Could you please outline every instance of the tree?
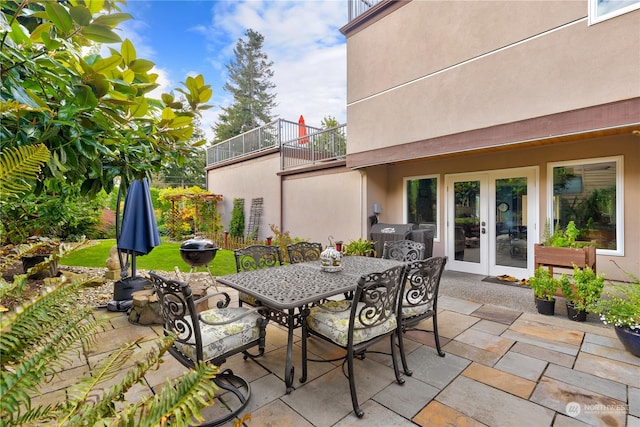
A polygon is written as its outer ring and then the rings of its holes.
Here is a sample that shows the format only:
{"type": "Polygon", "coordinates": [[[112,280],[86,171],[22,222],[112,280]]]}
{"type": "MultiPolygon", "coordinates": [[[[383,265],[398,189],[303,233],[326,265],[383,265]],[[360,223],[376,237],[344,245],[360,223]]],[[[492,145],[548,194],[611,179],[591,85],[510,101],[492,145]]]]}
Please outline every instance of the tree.
{"type": "Polygon", "coordinates": [[[233,104],[228,107],[222,107],[222,112],[219,116],[219,120],[214,128],[216,135],[216,142],[220,142],[272,121],[271,111],[275,106],[275,93],[270,92],[276,87],[270,80],[274,74],[270,67],[274,64],[262,50],[264,38],[261,34],[249,28],[245,34],[246,40],[242,38],[238,40],[234,49],[235,58],[227,67],[229,74],[229,81],[225,84],[224,89],[232,94],[234,99],[233,104]]]}
{"type": "Polygon", "coordinates": [[[36,2],[9,0],[2,2],[0,13],[0,80],[0,149],[44,144],[52,154],[36,185],[35,192],[60,191],[63,185],[79,185],[81,194],[93,196],[103,189],[110,193],[118,176],[126,186],[134,179],[148,176],[169,159],[179,159],[203,141],[194,144],[189,142],[193,134],[193,116],[210,106],[204,105],[213,93],[201,76],[187,78],[183,89],[176,89],[186,98],[186,103],[178,102],[172,94],[163,94],[160,100],[147,97],[156,86],[157,74],[152,73],[153,62],[137,57],[135,48],[129,40],[122,41],[115,31],[117,25],[132,17],[119,10],[120,0],[51,2],[36,2]],[[103,57],[97,53],[99,43],[110,44],[109,53],[103,57]]]}
{"type": "MultiPolygon", "coordinates": [[[[157,176],[160,185],[156,185],[156,180],[152,183],[161,188],[172,187],[187,187],[198,186],[202,188],[206,188],[206,178],[205,174],[206,160],[206,150],[202,147],[197,147],[193,151],[186,153],[182,156],[177,156],[164,164],[162,169],[157,176]]],[[[206,137],[200,126],[200,119],[197,115],[194,119],[194,134],[190,140],[194,144],[206,137]]]]}

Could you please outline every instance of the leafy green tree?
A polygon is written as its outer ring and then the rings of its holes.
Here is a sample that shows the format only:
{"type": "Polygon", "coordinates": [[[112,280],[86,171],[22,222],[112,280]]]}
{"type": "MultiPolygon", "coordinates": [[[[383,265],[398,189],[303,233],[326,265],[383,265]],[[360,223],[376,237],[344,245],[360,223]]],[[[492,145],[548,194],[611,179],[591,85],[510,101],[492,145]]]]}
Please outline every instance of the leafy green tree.
{"type": "Polygon", "coordinates": [[[229,226],[229,233],[232,237],[241,238],[244,236],[245,223],[244,206],[244,198],[235,198],[233,201],[233,209],[231,215],[232,215],[229,226]]]}
{"type": "Polygon", "coordinates": [[[2,2],[0,12],[0,67],[0,149],[44,144],[52,154],[34,191],[60,191],[63,184],[78,184],[82,195],[94,195],[103,189],[110,193],[118,176],[126,186],[134,179],[148,176],[171,158],[180,158],[194,149],[194,144],[189,142],[193,134],[193,117],[210,106],[204,105],[213,93],[201,76],[187,78],[183,89],[177,89],[186,99],[185,103],[177,101],[173,94],[163,94],[160,100],[147,96],[155,88],[158,75],[152,72],[153,62],[138,57],[134,45],[128,40],[122,41],[115,31],[117,25],[132,17],[119,11],[122,0],[46,2],[7,0],[2,2]],[[105,57],[96,52],[99,42],[111,45],[105,57]]]}
{"type": "Polygon", "coordinates": [[[222,107],[222,112],[219,116],[219,120],[214,128],[217,143],[223,141],[272,121],[271,111],[275,106],[275,94],[271,91],[276,87],[270,80],[274,74],[271,69],[273,62],[268,60],[268,56],[262,50],[264,38],[261,34],[249,28],[245,34],[245,39],[239,39],[234,49],[235,59],[228,64],[229,80],[225,85],[224,90],[232,94],[234,99],[233,104],[228,107],[222,107]]]}

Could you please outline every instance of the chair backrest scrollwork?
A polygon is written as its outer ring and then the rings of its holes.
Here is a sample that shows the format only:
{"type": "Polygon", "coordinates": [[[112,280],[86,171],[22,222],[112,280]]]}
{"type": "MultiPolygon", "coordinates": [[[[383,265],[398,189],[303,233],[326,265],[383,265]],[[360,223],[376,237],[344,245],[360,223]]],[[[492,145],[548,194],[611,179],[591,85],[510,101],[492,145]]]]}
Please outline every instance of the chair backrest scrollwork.
{"type": "Polygon", "coordinates": [[[429,311],[434,312],[437,308],[437,297],[442,274],[447,261],[447,257],[432,257],[427,259],[414,262],[410,264],[404,292],[401,299],[400,310],[405,309],[411,309],[420,306],[426,306],[429,311]]]}
{"type": "Polygon", "coordinates": [[[282,256],[280,246],[262,245],[252,245],[244,248],[234,250],[237,272],[241,272],[254,270],[273,267],[282,265],[282,256]]]}
{"type": "Polygon", "coordinates": [[[319,260],[323,249],[322,244],[314,242],[296,242],[298,243],[291,244],[287,246],[287,251],[290,264],[319,260]]]}
{"type": "Polygon", "coordinates": [[[395,260],[405,262],[412,262],[424,259],[425,247],[423,243],[410,240],[399,240],[397,241],[386,241],[384,242],[382,258],[395,260]]]}

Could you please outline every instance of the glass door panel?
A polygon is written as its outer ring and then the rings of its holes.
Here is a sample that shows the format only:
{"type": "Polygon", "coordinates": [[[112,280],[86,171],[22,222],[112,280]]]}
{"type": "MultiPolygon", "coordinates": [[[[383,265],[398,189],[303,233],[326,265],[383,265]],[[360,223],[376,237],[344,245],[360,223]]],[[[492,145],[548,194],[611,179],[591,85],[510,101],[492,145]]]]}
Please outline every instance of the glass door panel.
{"type": "Polygon", "coordinates": [[[527,177],[515,177],[513,178],[501,178],[495,179],[495,197],[496,201],[495,224],[495,265],[519,268],[527,268],[528,251],[527,228],[527,216],[528,212],[527,201],[527,177]]]}

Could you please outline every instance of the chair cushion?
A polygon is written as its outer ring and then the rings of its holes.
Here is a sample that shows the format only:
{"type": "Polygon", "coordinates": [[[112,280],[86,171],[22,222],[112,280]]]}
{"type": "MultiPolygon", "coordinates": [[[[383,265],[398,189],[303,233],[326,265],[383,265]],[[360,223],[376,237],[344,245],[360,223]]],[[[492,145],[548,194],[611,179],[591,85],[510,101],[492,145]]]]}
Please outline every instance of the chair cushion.
{"type": "MultiPolygon", "coordinates": [[[[252,313],[234,322],[223,325],[210,325],[200,322],[201,333],[203,342],[203,357],[205,361],[212,360],[229,351],[244,345],[259,338],[260,331],[257,325],[257,321],[261,316],[257,313],[252,313]]],[[[222,322],[236,317],[249,310],[248,308],[240,307],[230,307],[232,308],[214,309],[207,310],[200,313],[203,319],[210,322],[222,322]]],[[[191,339],[190,345],[176,342],[175,345],[179,351],[195,361],[196,357],[195,346],[194,347],[195,340],[191,339]]],[[[191,318],[185,318],[186,321],[191,322],[191,318]]]]}
{"type": "Polygon", "coordinates": [[[432,310],[433,303],[423,304],[415,306],[402,306],[402,319],[415,317],[426,313],[432,310]]]}
{"type": "MultiPolygon", "coordinates": [[[[309,328],[310,329],[328,338],[332,341],[341,346],[346,347],[348,343],[348,336],[349,322],[351,310],[350,307],[351,301],[343,300],[339,301],[329,301],[321,305],[311,307],[306,321],[309,328]]],[[[370,327],[364,328],[360,321],[356,318],[354,333],[354,345],[387,333],[396,329],[397,326],[396,315],[390,314],[389,318],[383,323],[374,327],[370,327]]]]}
{"type": "Polygon", "coordinates": [[[238,293],[239,301],[248,304],[252,306],[257,306],[259,305],[256,298],[248,294],[241,292],[238,293]]]}

